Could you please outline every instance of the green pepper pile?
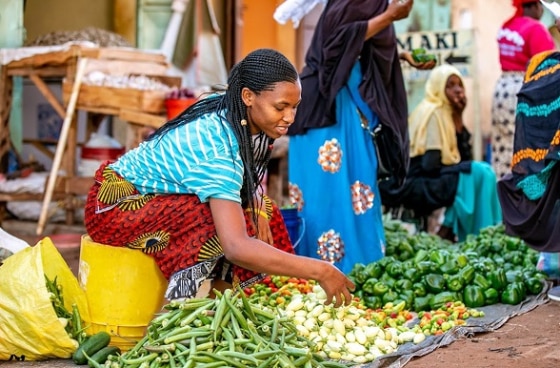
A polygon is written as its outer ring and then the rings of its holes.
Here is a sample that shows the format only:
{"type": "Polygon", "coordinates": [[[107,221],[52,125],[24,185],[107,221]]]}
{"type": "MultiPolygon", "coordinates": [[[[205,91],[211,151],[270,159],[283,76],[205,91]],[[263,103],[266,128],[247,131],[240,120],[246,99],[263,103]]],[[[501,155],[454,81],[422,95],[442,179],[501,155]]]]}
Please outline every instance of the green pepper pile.
{"type": "Polygon", "coordinates": [[[449,302],[462,301],[469,309],[499,303],[515,305],[520,303],[529,295],[537,295],[543,290],[546,275],[536,269],[538,253],[530,248],[520,239],[506,235],[503,225],[492,226],[484,229],[477,235],[468,236],[464,242],[455,244],[442,240],[438,236],[422,232],[411,236],[398,220],[385,221],[386,241],[386,256],[379,261],[368,264],[356,264],[348,275],[356,285],[355,296],[361,299],[367,307],[377,309],[390,302],[396,303],[404,301],[407,308],[418,312],[437,309],[449,302]]]}

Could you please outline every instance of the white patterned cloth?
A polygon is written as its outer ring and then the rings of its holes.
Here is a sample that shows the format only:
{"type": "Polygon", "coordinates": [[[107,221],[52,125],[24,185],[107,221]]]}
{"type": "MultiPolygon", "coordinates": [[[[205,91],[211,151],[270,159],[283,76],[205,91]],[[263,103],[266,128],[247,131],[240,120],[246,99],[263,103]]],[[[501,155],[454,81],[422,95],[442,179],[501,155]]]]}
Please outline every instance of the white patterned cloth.
{"type": "Polygon", "coordinates": [[[289,20],[293,21],[294,28],[297,28],[302,18],[312,10],[318,4],[326,4],[328,0],[287,0],[280,4],[277,8],[273,16],[276,21],[281,24],[285,24],[289,20]]]}

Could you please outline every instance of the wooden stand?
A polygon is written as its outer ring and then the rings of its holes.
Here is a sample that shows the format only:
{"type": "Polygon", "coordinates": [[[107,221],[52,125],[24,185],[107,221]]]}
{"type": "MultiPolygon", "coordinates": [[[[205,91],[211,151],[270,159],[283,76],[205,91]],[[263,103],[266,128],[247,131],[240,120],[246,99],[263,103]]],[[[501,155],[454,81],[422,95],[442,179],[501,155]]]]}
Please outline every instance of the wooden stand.
{"type": "MultiPolygon", "coordinates": [[[[78,64],[81,59],[87,58],[88,62],[84,72],[97,71],[115,75],[142,74],[150,76],[156,75],[163,76],[169,67],[163,54],[149,53],[134,49],[122,48],[93,48],[74,45],[62,51],[42,53],[11,62],[0,68],[0,172],[5,173],[7,169],[7,159],[10,148],[9,117],[10,112],[13,77],[17,76],[29,78],[58,114],[64,119],[69,118],[67,137],[57,143],[57,151],[60,150],[60,167],[65,173],[64,181],[58,180],[58,172],[50,173],[56,177],[47,189],[48,197],[41,196],[47,205],[51,199],[65,198],[66,224],[74,224],[75,195],[85,195],[93,182],[93,178],[77,178],[76,173],[77,121],[74,109],[88,112],[88,122],[87,133],[91,133],[105,115],[112,115],[130,123],[131,129],[156,128],[162,125],[166,120],[164,104],[164,91],[158,94],[153,91],[144,94],[139,90],[117,91],[113,88],[95,87],[85,86],[86,93],[81,95],[83,83],[76,92],[76,103],[69,112],[66,108],[69,104],[69,94],[64,94],[64,85],[74,85],[78,64]],[[60,80],[63,85],[63,102],[59,102],[45,82],[45,78],[60,80]],[[122,98],[128,98],[125,105],[122,100],[107,99],[102,96],[120,94],[122,98]]],[[[8,193],[0,193],[0,202],[12,200],[37,200],[38,194],[20,194],[13,196],[8,193]]],[[[180,85],[180,78],[171,78],[167,82],[176,86],[180,85]]],[[[42,232],[44,223],[40,223],[37,232],[39,236],[42,232]]],[[[36,140],[32,143],[37,146],[41,145],[41,141],[36,140]]],[[[0,222],[4,214],[0,213],[0,222]]]]}

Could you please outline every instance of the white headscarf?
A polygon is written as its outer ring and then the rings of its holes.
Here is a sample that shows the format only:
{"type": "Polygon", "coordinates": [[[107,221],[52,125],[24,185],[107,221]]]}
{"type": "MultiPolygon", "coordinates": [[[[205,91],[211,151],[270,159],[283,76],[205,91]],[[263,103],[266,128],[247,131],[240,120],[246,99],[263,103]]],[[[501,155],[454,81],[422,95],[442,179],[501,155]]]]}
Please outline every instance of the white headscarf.
{"type": "Polygon", "coordinates": [[[436,120],[441,139],[439,148],[442,156],[442,164],[446,165],[450,165],[459,163],[461,158],[457,145],[455,126],[452,117],[452,109],[449,101],[445,93],[446,84],[448,79],[451,75],[456,75],[463,81],[460,71],[454,67],[448,64],[444,64],[433,69],[427,82],[425,90],[425,97],[409,116],[410,158],[422,155],[426,152],[426,147],[427,137],[429,133],[427,127],[432,119],[436,120]]]}

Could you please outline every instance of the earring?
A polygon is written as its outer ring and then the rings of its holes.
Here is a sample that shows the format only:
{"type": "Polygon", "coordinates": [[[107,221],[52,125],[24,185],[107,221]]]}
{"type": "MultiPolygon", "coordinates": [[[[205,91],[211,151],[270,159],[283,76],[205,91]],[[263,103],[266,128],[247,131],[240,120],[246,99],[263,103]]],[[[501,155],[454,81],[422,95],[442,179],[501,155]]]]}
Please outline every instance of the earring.
{"type": "Polygon", "coordinates": [[[248,125],[247,124],[247,120],[246,119],[242,119],[241,121],[241,125],[244,126],[248,125]]]}

